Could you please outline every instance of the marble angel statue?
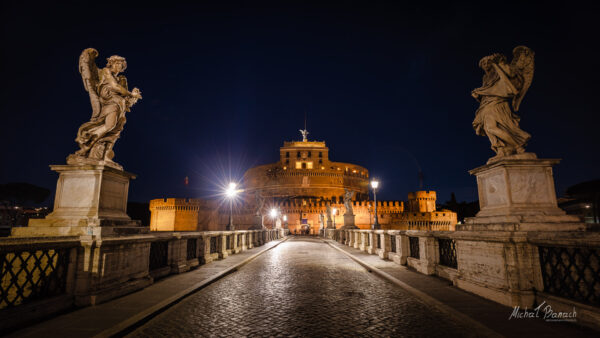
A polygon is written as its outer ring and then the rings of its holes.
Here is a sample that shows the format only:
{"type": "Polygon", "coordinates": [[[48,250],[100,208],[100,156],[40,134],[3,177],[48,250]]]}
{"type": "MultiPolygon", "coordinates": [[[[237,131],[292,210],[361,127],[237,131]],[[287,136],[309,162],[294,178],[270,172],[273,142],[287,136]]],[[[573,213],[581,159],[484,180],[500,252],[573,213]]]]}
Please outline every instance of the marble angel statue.
{"type": "Polygon", "coordinates": [[[108,58],[106,67],[99,69],[96,65],[95,61],[99,51],[89,47],[83,51],[79,59],[79,68],[83,81],[84,87],[89,94],[92,108],[92,115],[90,121],[80,126],[77,134],[76,141],[79,145],[80,149],[66,159],[68,164],[101,162],[118,167],[112,160],[114,156],[113,147],[121,132],[126,122],[126,113],[141,98],[141,92],[137,87],[129,92],[126,77],[118,74],[123,72],[127,66],[125,58],[115,55],[108,58]]]}
{"type": "Polygon", "coordinates": [[[261,196],[260,192],[258,191],[256,191],[254,196],[256,209],[255,215],[258,216],[262,216],[262,212],[264,207],[265,202],[265,198],[261,196]]]}
{"type": "Polygon", "coordinates": [[[491,147],[497,154],[493,159],[525,152],[525,147],[532,135],[519,128],[520,117],[516,114],[524,96],[532,82],[534,71],[534,53],[530,48],[523,46],[517,46],[513,51],[512,61],[508,65],[506,56],[497,53],[483,57],[478,64],[485,71],[482,87],[472,90],[472,96],[480,102],[473,125],[477,135],[488,137],[491,143],[491,147]]]}
{"type": "Polygon", "coordinates": [[[348,215],[354,215],[353,212],[353,210],[352,199],[355,193],[354,191],[351,191],[347,189],[345,189],[344,200],[344,205],[346,210],[345,214],[348,215]]]}
{"type": "Polygon", "coordinates": [[[328,222],[332,222],[332,209],[330,204],[327,204],[326,207],[326,212],[327,220],[328,222]]]}

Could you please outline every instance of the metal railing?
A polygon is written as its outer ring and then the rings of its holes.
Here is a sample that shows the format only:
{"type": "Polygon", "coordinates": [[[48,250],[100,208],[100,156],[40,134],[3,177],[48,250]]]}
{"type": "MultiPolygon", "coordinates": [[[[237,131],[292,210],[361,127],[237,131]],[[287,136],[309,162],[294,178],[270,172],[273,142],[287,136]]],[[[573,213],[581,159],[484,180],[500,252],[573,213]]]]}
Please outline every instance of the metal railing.
{"type": "Polygon", "coordinates": [[[210,254],[218,253],[218,248],[217,241],[218,237],[213,236],[211,237],[210,238],[210,254]]]}
{"type": "Polygon", "coordinates": [[[32,301],[63,294],[65,293],[69,261],[70,248],[47,248],[13,251],[4,251],[10,248],[1,248],[0,255],[0,309],[17,306],[32,301]]]}
{"type": "Polygon", "coordinates": [[[600,306],[600,248],[593,248],[583,247],[579,248],[569,247],[560,247],[538,246],[544,289],[545,292],[596,306],[600,306]]]}
{"type": "Polygon", "coordinates": [[[457,262],[456,245],[455,240],[451,239],[438,238],[439,256],[439,264],[445,266],[457,269],[458,265],[457,262]]]}
{"type": "Polygon", "coordinates": [[[192,238],[187,240],[187,260],[191,260],[192,259],[197,258],[197,243],[198,239],[196,238],[192,238]]]}
{"type": "Polygon", "coordinates": [[[409,239],[409,256],[413,258],[420,259],[419,244],[419,238],[417,237],[408,237],[409,239]]]}
{"type": "Polygon", "coordinates": [[[155,270],[161,268],[168,266],[168,249],[169,241],[156,241],[151,243],[150,249],[149,264],[149,271],[155,270]]]}

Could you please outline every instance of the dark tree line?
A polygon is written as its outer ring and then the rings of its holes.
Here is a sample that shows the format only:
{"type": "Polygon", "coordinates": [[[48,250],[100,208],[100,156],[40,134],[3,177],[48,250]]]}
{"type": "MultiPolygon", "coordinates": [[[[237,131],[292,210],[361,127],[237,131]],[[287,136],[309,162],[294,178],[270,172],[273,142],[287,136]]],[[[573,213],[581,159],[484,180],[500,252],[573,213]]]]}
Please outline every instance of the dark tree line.
{"type": "Polygon", "coordinates": [[[464,223],[465,219],[469,217],[474,217],[480,209],[478,200],[470,202],[463,201],[461,202],[457,202],[454,192],[452,192],[450,200],[445,202],[445,203],[440,205],[440,208],[447,209],[453,211],[457,213],[457,221],[464,223]]]}

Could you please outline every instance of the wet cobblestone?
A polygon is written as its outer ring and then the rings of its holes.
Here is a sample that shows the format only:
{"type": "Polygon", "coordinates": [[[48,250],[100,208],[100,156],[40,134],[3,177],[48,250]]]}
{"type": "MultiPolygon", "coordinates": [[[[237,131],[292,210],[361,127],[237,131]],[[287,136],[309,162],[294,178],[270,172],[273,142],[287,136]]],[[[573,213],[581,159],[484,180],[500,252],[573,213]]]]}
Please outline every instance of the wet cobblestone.
{"type": "Polygon", "coordinates": [[[134,337],[261,337],[265,336],[306,337],[338,337],[361,336],[375,337],[386,336],[401,337],[464,336],[469,330],[459,326],[439,312],[430,308],[408,292],[381,279],[318,239],[302,238],[293,238],[260,256],[236,272],[206,287],[155,318],[130,335],[134,337]]]}

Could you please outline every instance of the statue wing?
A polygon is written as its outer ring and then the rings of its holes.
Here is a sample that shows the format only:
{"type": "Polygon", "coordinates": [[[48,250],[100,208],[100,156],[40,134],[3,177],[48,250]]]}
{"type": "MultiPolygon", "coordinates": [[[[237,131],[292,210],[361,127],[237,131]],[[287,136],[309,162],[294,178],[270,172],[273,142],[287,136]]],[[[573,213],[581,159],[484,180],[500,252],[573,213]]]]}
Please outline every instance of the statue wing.
{"type": "Polygon", "coordinates": [[[92,119],[96,118],[100,113],[101,109],[101,105],[97,90],[99,82],[99,75],[100,71],[96,65],[95,60],[98,55],[98,51],[93,48],[87,48],[81,53],[79,60],[79,69],[84,85],[84,87],[89,94],[92,107],[92,119]]]}
{"type": "Polygon", "coordinates": [[[523,46],[517,46],[513,51],[513,58],[511,62],[511,69],[516,73],[515,75],[522,77],[522,84],[517,95],[513,99],[513,108],[515,112],[518,111],[523,98],[526,93],[532,82],[533,77],[534,73],[534,52],[530,48],[523,46]],[[522,54],[525,58],[523,63],[519,65],[518,60],[522,54]]]}

